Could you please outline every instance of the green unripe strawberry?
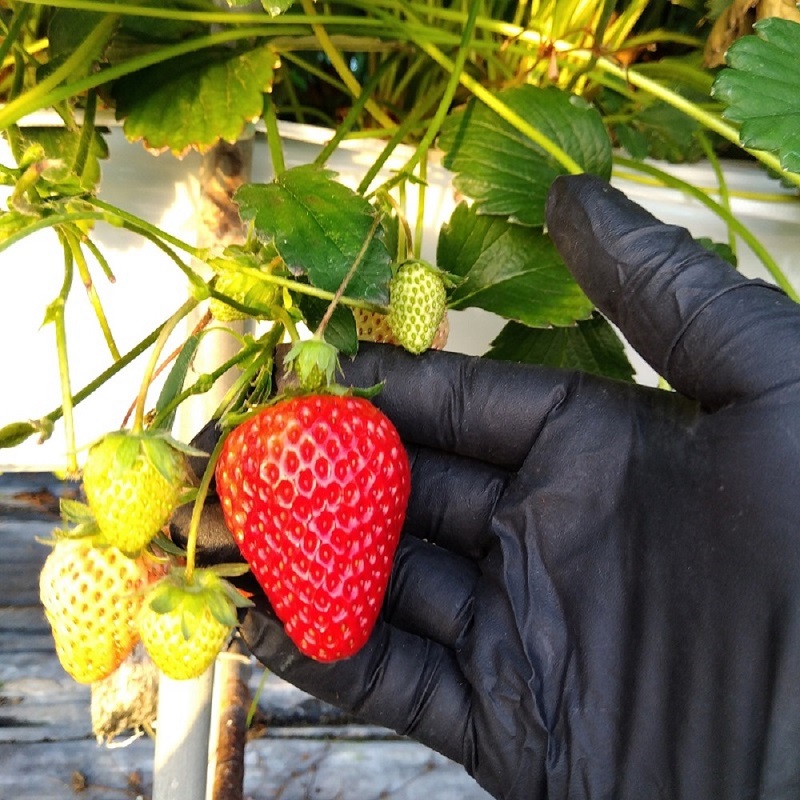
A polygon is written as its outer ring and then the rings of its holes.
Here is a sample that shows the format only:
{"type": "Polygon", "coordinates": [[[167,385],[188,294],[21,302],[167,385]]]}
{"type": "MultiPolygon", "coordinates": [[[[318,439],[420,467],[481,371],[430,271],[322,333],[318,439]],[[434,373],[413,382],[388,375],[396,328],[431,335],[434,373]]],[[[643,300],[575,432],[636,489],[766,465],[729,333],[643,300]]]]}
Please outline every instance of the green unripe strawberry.
{"type": "Polygon", "coordinates": [[[107,542],[125,553],[134,554],[145,548],[165,524],[179,502],[185,476],[185,460],[183,454],[162,437],[146,433],[136,434],[126,431],[118,431],[107,435],[91,448],[83,473],[83,485],[87,500],[99,527],[107,542]]]}
{"type": "Polygon", "coordinates": [[[400,267],[390,283],[390,299],[388,321],[393,334],[398,343],[411,353],[418,354],[431,348],[446,310],[446,289],[442,274],[430,265],[420,261],[410,261],[400,267]]]}
{"type": "MultiPolygon", "coordinates": [[[[364,341],[399,345],[389,325],[388,315],[375,311],[370,311],[360,308],[353,308],[353,314],[356,324],[357,336],[359,340],[364,341]]],[[[449,335],[449,321],[446,312],[442,318],[430,348],[442,350],[446,347],[449,335]]]]}
{"type": "MultiPolygon", "coordinates": [[[[196,571],[189,579],[180,571],[173,572],[153,587],[145,598],[138,619],[138,631],[145,649],[161,672],[176,681],[200,677],[214,661],[237,622],[236,608],[252,605],[214,570],[225,570],[224,566],[196,571]]],[[[234,571],[240,575],[247,568],[236,564],[234,571]]]]}

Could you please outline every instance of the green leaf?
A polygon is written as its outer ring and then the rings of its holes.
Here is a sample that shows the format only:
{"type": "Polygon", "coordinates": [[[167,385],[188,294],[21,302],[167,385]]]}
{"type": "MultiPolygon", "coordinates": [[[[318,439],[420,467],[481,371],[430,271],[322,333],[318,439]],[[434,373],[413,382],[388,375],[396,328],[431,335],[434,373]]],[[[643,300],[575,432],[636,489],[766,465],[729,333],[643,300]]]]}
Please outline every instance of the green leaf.
{"type": "MultiPolygon", "coordinates": [[[[200,334],[194,334],[187,339],[175,361],[164,383],[156,404],[156,412],[159,413],[171,403],[181,392],[193,358],[201,339],[200,334]]],[[[159,427],[165,430],[171,430],[177,410],[176,408],[166,416],[159,427]]]]}
{"type": "MultiPolygon", "coordinates": [[[[203,35],[208,33],[208,24],[190,18],[178,19],[167,19],[156,17],[132,15],[123,15],[120,24],[119,34],[113,42],[115,61],[125,58],[129,58],[140,52],[144,44],[174,43],[203,35]]],[[[160,9],[176,10],[186,12],[206,12],[219,10],[211,0],[136,0],[135,5],[160,9]]]]}
{"type": "MultiPolygon", "coordinates": [[[[261,0],[262,7],[272,16],[276,16],[286,11],[294,4],[295,0],[261,0]]],[[[234,4],[246,4],[250,2],[250,0],[233,0],[234,4]]],[[[231,0],[228,0],[229,4],[231,0]]]]}
{"type": "MultiPolygon", "coordinates": [[[[456,173],[454,186],[473,201],[481,213],[508,216],[524,225],[544,225],[544,205],[550,185],[557,176],[565,173],[564,167],[485,105],[473,99],[464,109],[451,114],[444,123],[438,144],[445,151],[444,166],[456,173]]],[[[512,110],[558,145],[587,172],[609,179],[611,171],[611,142],[599,113],[586,102],[556,89],[525,86],[500,92],[496,95],[512,110]]]]}
{"type": "MultiPolygon", "coordinates": [[[[645,156],[674,163],[692,163],[698,161],[703,155],[703,150],[697,135],[702,128],[698,123],[679,110],[662,101],[655,101],[636,113],[629,125],[647,142],[645,156]]],[[[634,144],[629,136],[626,142],[620,141],[630,152],[628,145],[634,144]]],[[[630,153],[635,157],[643,158],[642,153],[630,153]]],[[[623,130],[617,130],[617,135],[621,134],[623,130]]]]}
{"type": "Polygon", "coordinates": [[[540,230],[513,224],[504,219],[480,214],[474,208],[462,203],[457,207],[450,220],[442,229],[437,247],[437,262],[439,267],[463,279],[449,292],[448,306],[456,309],[479,307],[530,326],[569,325],[592,314],[592,304],[571,276],[549,237],[540,230]]]}
{"type": "Polygon", "coordinates": [[[493,342],[487,356],[494,359],[528,363],[578,370],[619,380],[632,381],[634,372],[625,354],[623,344],[607,321],[596,312],[590,319],[578,322],[575,327],[550,329],[534,329],[512,322],[503,329],[493,342]]]}
{"type": "MultiPolygon", "coordinates": [[[[354,356],[358,348],[358,340],[356,324],[352,312],[343,306],[339,305],[335,308],[331,318],[324,331],[323,337],[325,341],[334,346],[339,352],[349,356],[354,356]]],[[[300,300],[300,306],[309,328],[314,331],[321,321],[328,307],[328,302],[305,295],[300,300]]]]}
{"type": "MultiPolygon", "coordinates": [[[[336,173],[309,164],[283,171],[272,184],[248,184],[239,189],[234,197],[243,220],[253,220],[256,233],[262,241],[273,242],[285,264],[296,275],[306,275],[313,286],[332,292],[337,290],[357,258],[373,227],[376,212],[367,200],[334,179],[336,173]]],[[[345,291],[346,296],[384,305],[388,302],[388,284],[391,277],[390,258],[382,239],[382,230],[379,225],[345,291]]]]}
{"type": "MultiPolygon", "coordinates": [[[[104,14],[88,11],[62,8],[55,10],[50,20],[47,31],[48,37],[48,60],[37,69],[37,77],[41,80],[51,73],[67,59],[84,42],[103,19],[104,14]]],[[[96,50],[69,79],[76,79],[88,73],[94,67],[94,58],[99,56],[114,33],[109,31],[107,39],[97,42],[96,50]]]]}
{"type": "Polygon", "coordinates": [[[728,67],[721,72],[714,84],[713,94],[729,104],[722,116],[741,125],[739,135],[743,146],[777,153],[783,169],[800,173],[800,74],[797,68],[800,49],[800,23],[777,18],[768,18],[755,24],[756,35],[740,37],[729,49],[726,55],[728,67]]]}
{"type": "Polygon", "coordinates": [[[696,239],[697,243],[713,253],[714,253],[735,267],[738,265],[738,260],[736,255],[728,243],[715,242],[707,237],[700,237],[696,239]]]}
{"type": "Polygon", "coordinates": [[[270,90],[276,59],[274,52],[266,46],[242,52],[224,46],[178,57],[123,78],[114,84],[113,91],[117,106],[117,118],[125,118],[124,131],[129,140],[143,140],[146,147],[157,151],[167,149],[181,155],[191,148],[205,151],[221,140],[233,143],[239,138],[247,124],[259,118],[263,109],[263,93],[270,90]]]}

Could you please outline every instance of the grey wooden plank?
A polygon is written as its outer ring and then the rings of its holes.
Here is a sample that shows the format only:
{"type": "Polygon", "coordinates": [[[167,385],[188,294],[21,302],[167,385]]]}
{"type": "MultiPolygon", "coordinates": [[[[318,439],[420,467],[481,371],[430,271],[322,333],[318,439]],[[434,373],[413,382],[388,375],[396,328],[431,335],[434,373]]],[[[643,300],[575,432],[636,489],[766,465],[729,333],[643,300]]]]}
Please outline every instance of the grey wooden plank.
{"type": "MultiPolygon", "coordinates": [[[[263,738],[248,742],[245,751],[244,793],[247,800],[307,800],[312,797],[330,800],[412,800],[427,796],[442,800],[488,800],[488,795],[458,766],[418,744],[406,740],[361,742],[263,738]]],[[[0,800],[63,800],[73,795],[73,776],[76,772],[86,780],[79,796],[85,800],[109,800],[112,796],[149,798],[152,785],[153,744],[143,737],[125,747],[110,749],[88,741],[43,743],[24,747],[0,744],[0,800]],[[136,775],[131,792],[131,775],[136,775]]]]}

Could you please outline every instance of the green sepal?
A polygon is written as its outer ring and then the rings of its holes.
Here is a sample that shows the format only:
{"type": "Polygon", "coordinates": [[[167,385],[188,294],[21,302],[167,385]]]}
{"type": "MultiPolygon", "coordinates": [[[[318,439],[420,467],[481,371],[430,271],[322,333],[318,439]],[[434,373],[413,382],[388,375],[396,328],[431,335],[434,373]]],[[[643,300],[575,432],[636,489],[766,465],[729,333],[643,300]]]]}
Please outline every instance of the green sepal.
{"type": "Polygon", "coordinates": [[[227,578],[240,577],[246,574],[251,570],[248,564],[242,562],[240,563],[230,563],[218,564],[208,568],[208,571],[212,572],[221,578],[227,578]]]}
{"type": "Polygon", "coordinates": [[[36,427],[31,421],[11,423],[0,428],[0,448],[12,448],[17,446],[25,441],[37,431],[36,427]]]}
{"type": "Polygon", "coordinates": [[[94,520],[94,515],[89,506],[85,503],[75,500],[67,498],[61,498],[59,505],[62,518],[67,521],[79,524],[86,523],[94,520]]]}
{"type": "Polygon", "coordinates": [[[284,359],[287,371],[293,371],[297,377],[301,387],[308,392],[320,391],[333,384],[338,367],[338,350],[331,344],[321,339],[314,337],[312,339],[296,342],[284,359]]]}
{"type": "Polygon", "coordinates": [[[154,537],[150,544],[167,554],[180,558],[185,558],[187,554],[185,550],[176,544],[161,532],[159,531],[154,537]]]}

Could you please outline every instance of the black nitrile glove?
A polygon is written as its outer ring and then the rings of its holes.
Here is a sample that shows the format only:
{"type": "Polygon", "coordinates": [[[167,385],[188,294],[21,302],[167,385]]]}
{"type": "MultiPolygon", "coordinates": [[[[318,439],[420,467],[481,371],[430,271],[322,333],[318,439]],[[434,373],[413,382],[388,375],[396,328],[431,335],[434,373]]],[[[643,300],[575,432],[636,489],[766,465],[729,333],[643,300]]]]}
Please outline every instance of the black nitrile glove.
{"type": "Polygon", "coordinates": [[[300,656],[264,603],[245,617],[242,632],[248,646],[269,668],[301,688],[356,715],[407,734],[464,765],[498,799],[577,798],[696,800],[800,798],[800,309],[778,290],[744,278],[692,241],[683,229],[666,226],[599,180],[585,176],[557,179],[548,202],[548,229],[581,286],[676,392],[656,390],[564,371],[494,362],[434,351],[417,358],[389,346],[363,347],[355,361],[345,365],[346,381],[365,386],[386,381],[376,402],[395,423],[412,454],[412,498],[382,618],[364,651],[347,660],[323,666],[300,656]]]}

